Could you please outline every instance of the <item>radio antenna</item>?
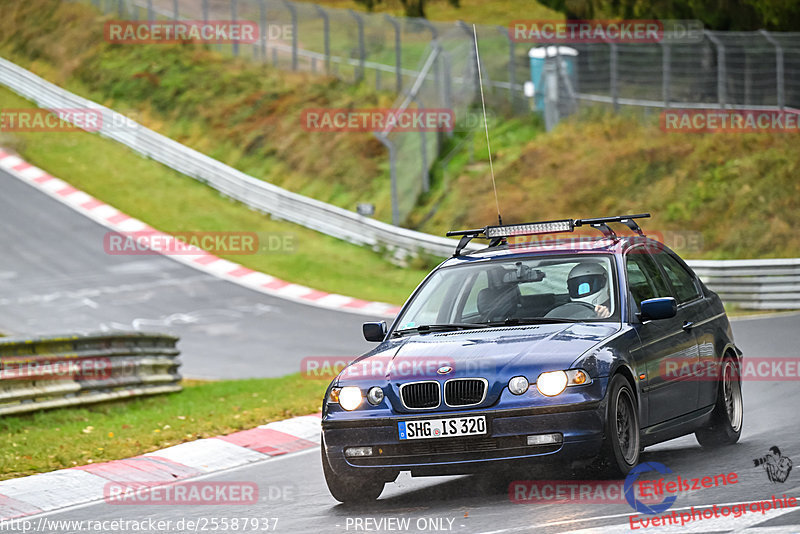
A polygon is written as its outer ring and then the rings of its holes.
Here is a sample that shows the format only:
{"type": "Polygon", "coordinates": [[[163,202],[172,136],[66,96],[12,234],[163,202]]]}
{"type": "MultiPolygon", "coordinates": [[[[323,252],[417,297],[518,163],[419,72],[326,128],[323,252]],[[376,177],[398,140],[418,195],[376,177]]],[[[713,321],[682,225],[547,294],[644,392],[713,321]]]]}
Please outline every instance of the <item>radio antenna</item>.
{"type": "Polygon", "coordinates": [[[502,221],[494,173],[493,168],[492,153],[490,144],[488,127],[483,86],[481,68],[481,63],[479,53],[478,40],[476,26],[477,25],[473,24],[473,32],[475,45],[477,69],[478,74],[483,116],[485,132],[490,168],[492,182],[498,217],[498,224],[502,227],[502,221]]]}

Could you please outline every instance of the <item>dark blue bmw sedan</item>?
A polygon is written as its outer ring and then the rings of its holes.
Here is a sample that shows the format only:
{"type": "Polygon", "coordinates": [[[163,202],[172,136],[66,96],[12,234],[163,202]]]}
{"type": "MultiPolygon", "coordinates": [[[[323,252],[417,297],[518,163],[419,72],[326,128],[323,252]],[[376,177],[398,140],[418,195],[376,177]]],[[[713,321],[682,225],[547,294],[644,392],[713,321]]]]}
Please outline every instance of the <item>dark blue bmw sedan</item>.
{"type": "Polygon", "coordinates": [[[322,409],[322,463],[329,490],[341,502],[372,500],[403,470],[414,476],[460,474],[502,469],[536,462],[593,464],[611,476],[622,476],[635,466],[644,447],[693,432],[702,446],[713,447],[737,442],[742,429],[743,409],[739,371],[742,360],[721,301],[672,250],[644,236],[634,220],[645,215],[494,226],[449,234],[462,236],[454,257],[441,264],[418,287],[389,328],[383,322],[364,324],[364,337],[380,345],[345,368],[328,387],[322,409]],[[536,235],[571,231],[583,225],[603,232],[595,238],[535,240],[536,235]],[[472,238],[489,239],[488,248],[463,252],[472,238]],[[635,235],[616,236],[609,223],[624,223],[635,235]]]}

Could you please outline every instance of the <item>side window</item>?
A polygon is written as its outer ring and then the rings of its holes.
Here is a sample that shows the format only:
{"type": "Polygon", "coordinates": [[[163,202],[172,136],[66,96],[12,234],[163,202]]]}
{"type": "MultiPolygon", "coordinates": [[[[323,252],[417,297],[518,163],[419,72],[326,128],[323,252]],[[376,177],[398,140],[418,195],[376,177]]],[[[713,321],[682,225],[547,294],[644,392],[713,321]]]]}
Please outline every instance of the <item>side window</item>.
{"type": "Polygon", "coordinates": [[[657,260],[664,269],[674,289],[676,300],[680,303],[688,302],[700,296],[700,292],[696,284],[692,275],[676,260],[670,255],[665,252],[656,253],[657,260]]]}
{"type": "Polygon", "coordinates": [[[657,266],[650,255],[642,248],[636,248],[628,253],[626,263],[627,274],[630,293],[638,309],[643,300],[659,297],[671,296],[666,284],[657,266]]]}
{"type": "Polygon", "coordinates": [[[471,316],[475,316],[479,314],[477,303],[478,293],[482,290],[488,287],[488,276],[486,271],[482,271],[478,273],[473,282],[461,313],[462,318],[471,316]]]}

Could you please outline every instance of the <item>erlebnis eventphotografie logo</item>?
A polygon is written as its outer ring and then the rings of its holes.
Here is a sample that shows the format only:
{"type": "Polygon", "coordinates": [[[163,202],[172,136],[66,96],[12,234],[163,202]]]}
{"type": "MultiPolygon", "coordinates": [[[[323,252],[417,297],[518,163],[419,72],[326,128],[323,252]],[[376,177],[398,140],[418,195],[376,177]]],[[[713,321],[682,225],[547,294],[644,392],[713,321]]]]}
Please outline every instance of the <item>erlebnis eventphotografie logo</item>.
{"type": "Polygon", "coordinates": [[[780,449],[776,446],[772,446],[767,454],[759,458],[753,459],[754,467],[762,466],[767,475],[768,479],[772,482],[778,482],[782,483],[786,481],[792,469],[792,463],[791,459],[781,454],[780,449]]]}

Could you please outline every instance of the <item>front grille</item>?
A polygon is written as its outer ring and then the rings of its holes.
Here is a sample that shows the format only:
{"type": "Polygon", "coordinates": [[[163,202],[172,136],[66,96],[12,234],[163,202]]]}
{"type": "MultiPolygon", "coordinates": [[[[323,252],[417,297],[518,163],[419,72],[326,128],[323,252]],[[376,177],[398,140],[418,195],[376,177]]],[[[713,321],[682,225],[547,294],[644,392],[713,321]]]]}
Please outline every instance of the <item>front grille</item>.
{"type": "Polygon", "coordinates": [[[440,392],[439,383],[435,381],[429,381],[425,382],[420,382],[405,384],[399,387],[402,401],[405,407],[413,409],[435,408],[440,405],[440,392]]]}
{"type": "Polygon", "coordinates": [[[484,398],[486,391],[486,383],[483,379],[454,379],[448,380],[445,384],[445,403],[449,406],[466,406],[479,404],[484,398]]]}

